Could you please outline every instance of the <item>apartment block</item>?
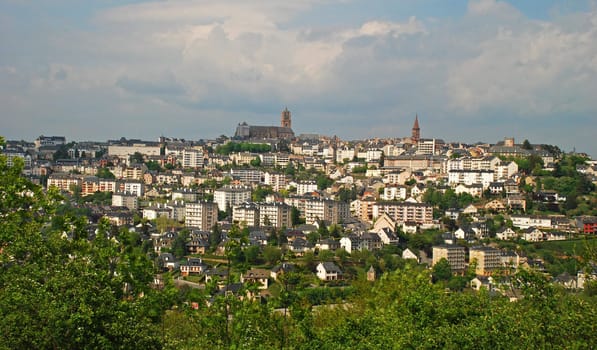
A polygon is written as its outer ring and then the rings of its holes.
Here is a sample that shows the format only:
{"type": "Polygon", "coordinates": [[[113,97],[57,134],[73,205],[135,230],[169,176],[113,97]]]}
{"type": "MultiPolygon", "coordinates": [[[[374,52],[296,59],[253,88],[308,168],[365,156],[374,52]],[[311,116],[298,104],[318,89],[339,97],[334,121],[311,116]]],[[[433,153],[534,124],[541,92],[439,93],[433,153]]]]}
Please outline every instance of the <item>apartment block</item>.
{"type": "Polygon", "coordinates": [[[210,231],[217,222],[218,218],[218,206],[216,203],[203,201],[196,203],[185,203],[185,227],[191,227],[196,228],[203,231],[210,231]]]}

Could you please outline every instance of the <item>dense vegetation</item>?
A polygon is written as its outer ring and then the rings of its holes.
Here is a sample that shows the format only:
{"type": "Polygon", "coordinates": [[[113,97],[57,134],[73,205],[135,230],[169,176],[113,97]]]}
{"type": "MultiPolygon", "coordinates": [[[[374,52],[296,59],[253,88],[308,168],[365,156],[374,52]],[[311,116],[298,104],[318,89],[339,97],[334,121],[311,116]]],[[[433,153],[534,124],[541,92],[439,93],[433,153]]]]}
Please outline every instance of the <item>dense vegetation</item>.
{"type": "Polygon", "coordinates": [[[229,142],[224,145],[217,147],[215,151],[218,154],[228,155],[232,153],[240,152],[265,153],[271,151],[271,146],[268,144],[259,144],[244,142],[229,142]]]}

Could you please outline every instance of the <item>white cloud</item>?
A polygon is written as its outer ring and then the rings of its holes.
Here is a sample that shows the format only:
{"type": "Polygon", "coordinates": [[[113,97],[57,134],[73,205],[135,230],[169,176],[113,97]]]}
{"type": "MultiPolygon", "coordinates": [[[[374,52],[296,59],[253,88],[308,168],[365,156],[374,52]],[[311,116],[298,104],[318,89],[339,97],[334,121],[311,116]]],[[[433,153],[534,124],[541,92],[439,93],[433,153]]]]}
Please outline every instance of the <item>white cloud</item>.
{"type": "Polygon", "coordinates": [[[317,12],[321,1],[286,1],[270,0],[254,3],[244,0],[159,1],[115,7],[96,13],[90,29],[40,32],[32,43],[5,42],[6,52],[19,45],[28,45],[29,66],[0,57],[0,95],[4,92],[3,105],[19,100],[7,108],[38,116],[56,107],[54,114],[72,113],[85,118],[97,118],[100,111],[117,120],[151,120],[163,124],[162,114],[175,113],[181,119],[169,118],[169,129],[187,132],[184,122],[195,116],[203,121],[205,136],[227,133],[240,120],[277,123],[277,110],[286,105],[295,112],[295,125],[303,131],[346,132],[351,137],[382,130],[393,136],[407,136],[414,113],[419,112],[428,135],[448,138],[444,122],[484,123],[500,114],[534,122],[560,115],[595,115],[597,100],[592,95],[597,89],[597,12],[574,13],[548,21],[530,20],[513,6],[502,1],[472,0],[460,18],[423,20],[413,16],[403,21],[370,18],[353,25],[329,26],[325,23],[307,26],[294,20],[301,14],[317,12]],[[85,108],[79,103],[68,104],[69,99],[94,105],[85,108]],[[34,113],[36,103],[44,107],[34,113]],[[46,67],[39,71],[31,66],[46,67]]]}

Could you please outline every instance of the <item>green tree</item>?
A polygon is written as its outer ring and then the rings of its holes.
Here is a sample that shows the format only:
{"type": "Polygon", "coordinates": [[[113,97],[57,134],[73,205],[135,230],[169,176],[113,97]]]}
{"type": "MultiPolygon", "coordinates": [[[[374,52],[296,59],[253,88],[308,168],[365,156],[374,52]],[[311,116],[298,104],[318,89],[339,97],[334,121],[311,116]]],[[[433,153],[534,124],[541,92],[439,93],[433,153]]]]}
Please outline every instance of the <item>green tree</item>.
{"type": "Polygon", "coordinates": [[[432,274],[433,280],[434,282],[443,281],[448,281],[452,278],[452,273],[450,265],[448,261],[444,258],[441,259],[435,264],[432,269],[432,274]]]}
{"type": "Polygon", "coordinates": [[[96,173],[96,176],[100,178],[110,179],[114,179],[115,177],[115,176],[108,168],[102,167],[100,169],[99,167],[96,173]]]}
{"type": "Polygon", "coordinates": [[[112,239],[108,221],[101,221],[95,239],[88,241],[87,220],[66,210],[61,221],[55,226],[50,224],[58,205],[63,199],[52,189],[45,195],[39,187],[20,177],[22,164],[18,162],[12,167],[8,167],[4,157],[0,157],[0,251],[0,294],[0,331],[3,348],[160,348],[161,343],[158,330],[163,310],[172,304],[170,300],[158,300],[161,295],[148,287],[152,277],[152,264],[142,251],[136,239],[112,239]]]}

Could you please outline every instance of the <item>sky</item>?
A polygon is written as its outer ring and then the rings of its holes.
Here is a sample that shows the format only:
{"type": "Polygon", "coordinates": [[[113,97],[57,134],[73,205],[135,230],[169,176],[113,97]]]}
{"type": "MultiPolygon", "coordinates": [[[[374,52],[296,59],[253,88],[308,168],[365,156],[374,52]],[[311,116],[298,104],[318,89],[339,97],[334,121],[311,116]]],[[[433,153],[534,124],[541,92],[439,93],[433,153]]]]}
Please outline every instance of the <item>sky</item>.
{"type": "Polygon", "coordinates": [[[145,1],[99,0],[1,0],[0,5],[0,134],[6,138],[32,140],[41,134],[66,136],[68,140],[105,140],[123,137],[156,140],[160,135],[193,140],[233,134],[237,124],[244,121],[254,125],[279,125],[280,113],[286,106],[292,113],[294,133],[315,133],[349,139],[408,136],[418,114],[422,137],[467,142],[499,142],[505,137],[557,145],[565,151],[587,152],[597,158],[597,1],[591,0],[566,1],[562,0],[449,0],[223,0],[145,1]]]}

